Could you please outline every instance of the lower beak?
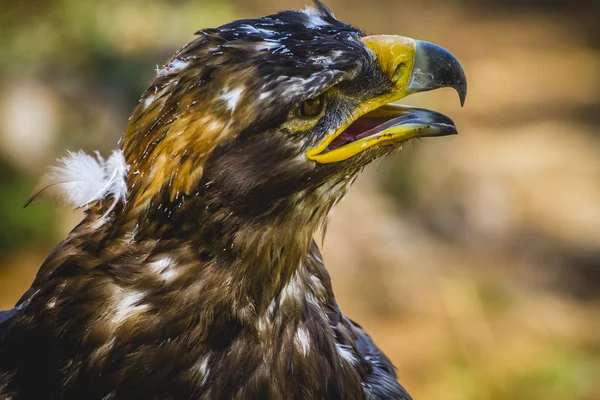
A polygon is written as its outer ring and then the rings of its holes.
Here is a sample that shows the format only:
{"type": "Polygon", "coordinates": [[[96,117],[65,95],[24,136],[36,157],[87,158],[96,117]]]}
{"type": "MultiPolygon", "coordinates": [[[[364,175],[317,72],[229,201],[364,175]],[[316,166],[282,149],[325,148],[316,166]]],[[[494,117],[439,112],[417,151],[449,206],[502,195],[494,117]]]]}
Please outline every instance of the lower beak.
{"type": "Polygon", "coordinates": [[[362,116],[351,125],[340,135],[330,142],[326,149],[317,156],[317,162],[322,163],[331,163],[345,160],[369,148],[376,146],[386,146],[401,143],[415,138],[443,136],[457,134],[456,126],[450,118],[440,113],[434,111],[406,106],[388,104],[362,116]]]}

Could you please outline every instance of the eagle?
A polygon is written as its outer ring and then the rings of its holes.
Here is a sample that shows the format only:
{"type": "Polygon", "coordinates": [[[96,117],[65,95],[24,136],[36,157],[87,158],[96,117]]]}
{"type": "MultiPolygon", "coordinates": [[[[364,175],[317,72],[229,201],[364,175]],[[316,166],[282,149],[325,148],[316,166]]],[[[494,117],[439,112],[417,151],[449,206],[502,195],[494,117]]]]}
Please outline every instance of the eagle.
{"type": "Polygon", "coordinates": [[[32,284],[13,309],[0,313],[0,398],[16,400],[69,399],[411,399],[397,379],[394,366],[360,326],[341,313],[333,293],[331,282],[314,238],[359,173],[369,162],[394,152],[409,140],[458,133],[452,119],[439,113],[390,103],[411,94],[447,87],[456,89],[462,105],[466,96],[466,76],[459,62],[447,51],[431,43],[394,35],[369,35],[337,18],[318,0],[314,6],[253,19],[238,20],[213,29],[203,29],[161,68],[133,112],[117,148],[107,159],[78,152],[67,154],[42,182],[41,192],[56,190],[85,211],[83,219],[46,259],[32,284]]]}

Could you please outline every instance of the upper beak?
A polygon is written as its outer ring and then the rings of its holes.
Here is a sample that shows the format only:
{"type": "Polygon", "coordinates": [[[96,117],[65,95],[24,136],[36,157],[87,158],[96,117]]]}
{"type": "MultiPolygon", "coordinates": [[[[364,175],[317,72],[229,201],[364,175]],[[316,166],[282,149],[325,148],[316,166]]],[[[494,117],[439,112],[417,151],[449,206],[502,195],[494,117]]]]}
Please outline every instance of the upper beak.
{"type": "Polygon", "coordinates": [[[462,67],[456,58],[446,50],[432,43],[421,41],[415,41],[416,47],[415,51],[414,64],[410,81],[406,91],[413,93],[428,91],[446,87],[450,87],[456,90],[460,98],[461,106],[464,106],[467,93],[467,83],[465,73],[462,67]]]}
{"type": "Polygon", "coordinates": [[[428,116],[426,110],[387,107],[385,111],[377,109],[411,94],[449,87],[457,91],[461,104],[464,105],[467,92],[467,82],[463,68],[455,57],[444,49],[431,43],[393,35],[365,36],[362,41],[375,55],[381,68],[390,80],[392,85],[391,89],[385,94],[365,101],[356,108],[351,118],[332,134],[327,136],[319,145],[306,153],[307,158],[322,163],[342,161],[370,147],[396,143],[416,137],[438,136],[456,133],[456,128],[452,120],[432,111],[428,116]],[[356,127],[362,125],[371,127],[368,132],[356,132],[356,127]],[[365,115],[363,119],[346,132],[348,127],[365,115]],[[416,116],[415,118],[405,117],[409,113],[416,116]],[[375,122],[381,122],[380,126],[371,126],[375,122]],[[382,115],[386,115],[389,120],[381,119],[382,115]],[[337,138],[331,149],[329,145],[337,138]],[[360,143],[352,143],[360,139],[360,143]],[[363,121],[369,117],[369,122],[363,121]]]}
{"type": "Polygon", "coordinates": [[[467,83],[464,71],[458,60],[450,53],[441,47],[431,43],[393,35],[376,35],[362,38],[363,43],[375,53],[381,67],[394,85],[390,94],[397,100],[410,94],[438,89],[446,87],[454,88],[458,93],[462,106],[465,102],[467,91],[467,83]]]}

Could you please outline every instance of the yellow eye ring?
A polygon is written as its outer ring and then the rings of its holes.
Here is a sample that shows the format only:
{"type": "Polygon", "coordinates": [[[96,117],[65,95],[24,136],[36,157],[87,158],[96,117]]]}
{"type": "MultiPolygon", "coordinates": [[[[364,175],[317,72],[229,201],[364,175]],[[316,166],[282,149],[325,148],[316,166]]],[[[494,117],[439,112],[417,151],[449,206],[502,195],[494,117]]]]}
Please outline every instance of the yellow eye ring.
{"type": "Polygon", "coordinates": [[[323,112],[326,103],[324,93],[318,96],[307,100],[302,103],[299,108],[299,113],[300,117],[305,118],[313,118],[319,116],[323,112]]]}

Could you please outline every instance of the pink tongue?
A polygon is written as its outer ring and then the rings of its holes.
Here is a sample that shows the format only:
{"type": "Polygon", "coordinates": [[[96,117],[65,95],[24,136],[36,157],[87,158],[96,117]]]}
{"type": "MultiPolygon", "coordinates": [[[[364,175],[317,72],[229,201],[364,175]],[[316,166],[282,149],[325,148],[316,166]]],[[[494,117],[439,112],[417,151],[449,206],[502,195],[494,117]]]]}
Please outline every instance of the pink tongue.
{"type": "Polygon", "coordinates": [[[330,143],[328,147],[331,150],[354,141],[358,139],[360,135],[390,120],[392,117],[361,117],[353,123],[341,134],[330,143]]]}

